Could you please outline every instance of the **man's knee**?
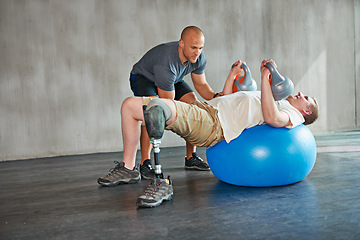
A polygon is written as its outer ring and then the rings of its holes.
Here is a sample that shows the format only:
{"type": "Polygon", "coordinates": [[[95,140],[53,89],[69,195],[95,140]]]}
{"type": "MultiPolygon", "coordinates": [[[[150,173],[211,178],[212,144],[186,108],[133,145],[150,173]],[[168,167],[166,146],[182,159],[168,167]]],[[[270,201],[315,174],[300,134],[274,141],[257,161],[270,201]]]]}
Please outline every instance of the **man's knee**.
{"type": "Polygon", "coordinates": [[[128,114],[128,111],[131,109],[131,105],[134,100],[135,97],[127,97],[123,102],[121,106],[121,114],[128,114]]]}
{"type": "Polygon", "coordinates": [[[162,100],[158,98],[154,98],[156,99],[151,100],[148,105],[147,104],[146,110],[148,110],[154,106],[160,106],[162,108],[165,119],[165,123],[166,122],[170,121],[172,116],[172,112],[169,106],[162,100]]]}

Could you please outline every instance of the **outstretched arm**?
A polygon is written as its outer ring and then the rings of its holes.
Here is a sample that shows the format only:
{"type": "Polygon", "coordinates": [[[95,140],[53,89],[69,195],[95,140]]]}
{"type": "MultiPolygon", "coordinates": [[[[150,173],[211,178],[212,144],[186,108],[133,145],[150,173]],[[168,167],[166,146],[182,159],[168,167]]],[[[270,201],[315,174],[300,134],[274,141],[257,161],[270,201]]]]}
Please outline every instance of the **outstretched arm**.
{"type": "Polygon", "coordinates": [[[271,60],[263,60],[260,68],[261,72],[261,104],[263,116],[266,123],[274,127],[282,127],[292,125],[288,114],[282,111],[279,111],[276,105],[271,88],[270,81],[270,73],[269,69],[265,66],[267,62],[271,62],[276,67],[275,61],[271,60]]]}
{"type": "Polygon", "coordinates": [[[223,92],[224,95],[228,95],[233,93],[233,87],[235,79],[235,76],[242,71],[241,67],[240,67],[243,63],[247,64],[239,59],[238,61],[234,63],[232,68],[231,68],[228,76],[226,80],[224,85],[223,92]]]}
{"type": "Polygon", "coordinates": [[[215,94],[215,93],[207,82],[206,80],[205,73],[201,74],[199,74],[191,73],[191,77],[195,88],[198,93],[199,93],[201,97],[207,100],[208,100],[212,99],[215,94]]]}

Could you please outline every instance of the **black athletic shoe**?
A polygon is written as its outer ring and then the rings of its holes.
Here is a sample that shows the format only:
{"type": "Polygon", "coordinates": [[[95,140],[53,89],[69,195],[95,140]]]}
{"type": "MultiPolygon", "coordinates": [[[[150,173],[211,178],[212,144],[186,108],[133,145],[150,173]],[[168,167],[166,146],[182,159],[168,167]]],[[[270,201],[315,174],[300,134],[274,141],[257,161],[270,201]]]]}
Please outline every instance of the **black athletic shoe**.
{"type": "Polygon", "coordinates": [[[101,185],[106,186],[113,186],[125,183],[137,183],[141,178],[141,177],[140,173],[136,167],[132,170],[125,168],[124,163],[125,162],[120,162],[114,161],[115,164],[118,164],[115,167],[109,170],[110,173],[103,177],[98,179],[98,183],[101,185]]]}
{"type": "Polygon", "coordinates": [[[151,159],[147,159],[147,161],[146,159],[140,167],[140,169],[141,177],[144,179],[153,179],[155,176],[155,171],[152,167],[151,163],[151,159]]]}
{"type": "Polygon", "coordinates": [[[209,171],[210,169],[207,163],[202,160],[196,153],[193,153],[191,158],[187,160],[185,156],[185,169],[191,170],[195,169],[198,170],[209,171]]]}
{"type": "Polygon", "coordinates": [[[172,182],[169,178],[165,179],[156,178],[152,180],[150,185],[146,188],[144,192],[137,200],[136,204],[140,207],[154,207],[158,206],[164,202],[162,201],[168,201],[172,199],[173,197],[173,189],[172,182]]]}

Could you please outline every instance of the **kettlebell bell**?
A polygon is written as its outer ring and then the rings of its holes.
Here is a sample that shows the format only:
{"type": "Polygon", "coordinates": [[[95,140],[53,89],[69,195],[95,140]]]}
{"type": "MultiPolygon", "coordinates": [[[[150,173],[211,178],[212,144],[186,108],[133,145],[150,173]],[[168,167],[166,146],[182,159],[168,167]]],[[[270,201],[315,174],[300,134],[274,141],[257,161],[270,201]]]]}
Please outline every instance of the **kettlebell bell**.
{"type": "Polygon", "coordinates": [[[294,91],[294,86],[292,81],[288,77],[284,76],[281,75],[277,70],[272,63],[268,62],[265,66],[269,69],[271,74],[270,76],[271,88],[275,101],[278,101],[287,97],[294,91]]]}
{"type": "Polygon", "coordinates": [[[242,91],[256,91],[257,89],[257,85],[254,79],[252,79],[250,70],[247,66],[247,65],[243,63],[240,67],[244,70],[244,76],[243,76],[240,74],[236,75],[233,87],[233,92],[242,91]]]}

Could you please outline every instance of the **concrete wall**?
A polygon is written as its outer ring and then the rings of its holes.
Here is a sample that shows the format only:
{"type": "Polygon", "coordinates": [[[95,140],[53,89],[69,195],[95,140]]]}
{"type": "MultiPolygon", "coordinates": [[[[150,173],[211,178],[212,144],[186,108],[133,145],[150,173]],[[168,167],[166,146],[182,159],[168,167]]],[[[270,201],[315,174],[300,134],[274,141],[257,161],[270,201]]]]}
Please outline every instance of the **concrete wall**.
{"type": "MultiPolygon", "coordinates": [[[[259,85],[259,64],[263,58],[272,58],[276,60],[281,73],[290,77],[295,85],[295,89],[316,97],[321,105],[320,119],[309,128],[315,133],[359,129],[359,98],[355,83],[359,86],[359,26],[355,32],[355,18],[359,20],[359,1],[281,0],[228,0],[224,1],[206,0],[184,0],[180,1],[162,0],[58,0],[32,0],[24,1],[0,0],[0,160],[7,160],[62,155],[115,151],[122,151],[120,115],[119,111],[122,101],[131,94],[128,79],[132,65],[150,48],[160,43],[179,39],[180,32],[186,25],[197,25],[205,31],[206,41],[204,50],[208,61],[206,72],[208,81],[215,91],[221,90],[231,64],[238,59],[246,60],[259,85]]],[[[162,147],[184,145],[184,141],[172,133],[166,133],[162,147]]]]}

